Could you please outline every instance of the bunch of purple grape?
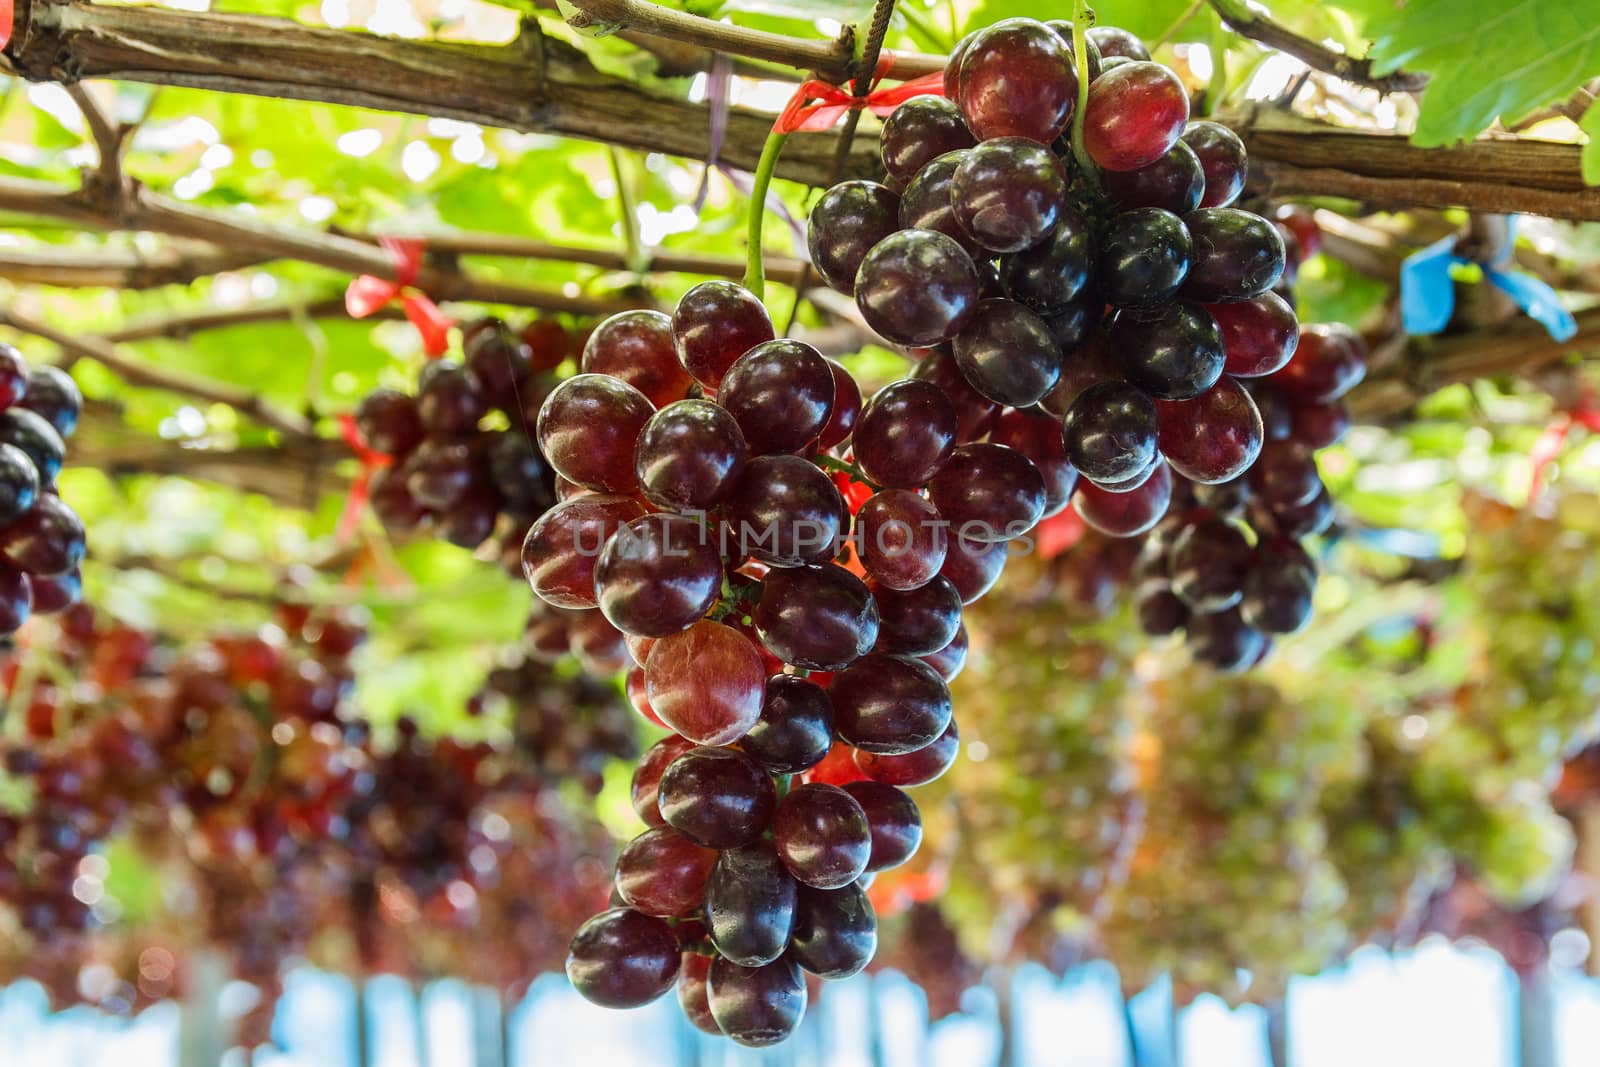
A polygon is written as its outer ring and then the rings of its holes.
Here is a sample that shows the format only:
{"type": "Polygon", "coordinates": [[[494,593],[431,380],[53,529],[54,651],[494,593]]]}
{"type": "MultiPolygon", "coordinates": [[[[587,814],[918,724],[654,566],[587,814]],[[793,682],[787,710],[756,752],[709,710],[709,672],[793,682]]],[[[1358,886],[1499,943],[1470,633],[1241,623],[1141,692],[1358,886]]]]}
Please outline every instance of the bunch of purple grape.
{"type": "Polygon", "coordinates": [[[526,431],[552,381],[547,373],[566,357],[565,333],[557,323],[538,320],[519,336],[497,320],[484,319],[465,328],[463,360],[439,359],[427,362],[419,376],[415,396],[385,387],[364,396],[355,413],[356,428],[367,447],[390,458],[389,465],[373,473],[369,487],[372,509],[386,530],[395,533],[428,530],[455,545],[474,550],[494,536],[508,548],[510,566],[528,526],[555,501],[555,478],[526,431]],[[510,423],[493,429],[492,413],[499,411],[510,423]],[[563,343],[551,343],[558,331],[563,343]]]}
{"type": "Polygon", "coordinates": [[[1273,636],[1294,633],[1310,623],[1318,571],[1304,539],[1324,533],[1334,521],[1333,504],[1319,473],[1314,451],[1340,441],[1350,421],[1340,397],[1365,374],[1365,346],[1358,335],[1344,327],[1315,325],[1302,332],[1294,360],[1270,377],[1252,383],[1250,390],[1263,420],[1265,444],[1250,470],[1223,483],[1206,484],[1177,480],[1171,510],[1144,538],[1135,568],[1137,613],[1141,627],[1150,635],[1167,635],[1182,630],[1193,657],[1226,672],[1248,669],[1269,653],[1273,636]]]}
{"type": "Polygon", "coordinates": [[[682,1004],[696,1025],[748,1045],[772,1044],[792,1033],[807,1004],[807,975],[841,979],[867,966],[876,945],[876,919],[865,889],[869,874],[905,862],[921,842],[921,813],[901,788],[931,782],[952,764],[958,749],[947,682],[965,662],[962,606],[992,585],[1011,539],[1031,528],[1047,508],[1047,479],[1026,455],[998,443],[958,444],[958,413],[943,389],[929,381],[895,381],[864,404],[850,374],[803,342],[778,338],[763,305],[739,285],[715,280],[688,291],[673,313],[630,311],[601,323],[587,342],[579,374],[553,389],[538,416],[537,443],[569,490],[528,534],[522,560],[534,592],[560,612],[597,612],[621,633],[634,664],[627,691],[640,714],[674,732],[644,754],[633,781],[634,807],[649,828],[623,850],[616,867],[616,907],[584,925],[573,940],[567,971],[577,989],[598,1003],[621,1007],[647,1003],[678,984],[682,1004]]]}
{"type": "Polygon", "coordinates": [[[1293,432],[1306,446],[1324,445],[1343,431],[1342,412],[1334,403],[1363,373],[1360,345],[1346,330],[1301,333],[1296,314],[1281,294],[1291,227],[1231,206],[1244,188],[1247,156],[1239,138],[1219,123],[1189,120],[1188,90],[1134,35],[1110,26],[1088,30],[1083,67],[1075,63],[1070,24],[1010,18],[964,38],[945,71],[944,96],[915,97],[888,116],[880,139],[886,182],[849,181],[827,190],[810,216],[809,245],[814,265],[829,285],[853,296],[869,326],[895,345],[924,351],[915,377],[938,384],[958,408],[960,438],[1004,445],[1028,457],[1047,477],[1052,511],[1070,502],[1087,525],[1114,537],[1136,537],[1152,530],[1191,483],[1219,506],[1185,542],[1183,569],[1200,566],[1211,585],[1173,580],[1160,604],[1171,618],[1164,633],[1188,622],[1200,658],[1231,668],[1260,646],[1229,611],[1240,602],[1238,559],[1264,560],[1249,618],[1256,629],[1283,633],[1302,624],[1315,568],[1277,542],[1256,552],[1258,539],[1230,516],[1250,484],[1261,534],[1295,538],[1326,526],[1329,504],[1308,451],[1278,442],[1293,432]],[[1298,431],[1285,430],[1280,392],[1294,401],[1298,431]],[[1090,80],[1079,116],[1080,69],[1090,80]],[[1264,471],[1252,472],[1270,437],[1264,471]]]}
{"type": "Polygon", "coordinates": [[[75,431],[82,406],[82,395],[72,378],[57,367],[46,365],[30,368],[19,350],[0,343],[0,634],[14,634],[32,614],[55,614],[77,602],[82,594],[79,566],[86,552],[85,530],[79,517],[59,496],[55,483],[65,458],[65,439],[75,431]]]}

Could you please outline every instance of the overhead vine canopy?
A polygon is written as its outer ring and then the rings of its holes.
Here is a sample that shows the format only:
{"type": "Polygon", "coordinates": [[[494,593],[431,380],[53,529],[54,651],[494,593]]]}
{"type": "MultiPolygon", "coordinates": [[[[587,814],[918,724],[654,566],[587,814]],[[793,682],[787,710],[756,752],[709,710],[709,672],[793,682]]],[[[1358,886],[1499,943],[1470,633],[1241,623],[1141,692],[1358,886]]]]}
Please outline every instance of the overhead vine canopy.
{"type": "MultiPolygon", "coordinates": [[[[893,330],[807,244],[806,217],[842,181],[908,185],[885,161],[869,90],[933,86],[972,30],[1042,13],[1016,0],[682,0],[183,0],[151,6],[60,0],[0,0],[12,19],[0,55],[0,334],[35,362],[65,369],[86,396],[59,489],[89,530],[83,586],[98,614],[64,615],[55,639],[23,636],[5,736],[53,751],[42,772],[19,756],[0,771],[0,809],[21,811],[72,777],[55,749],[120,686],[161,677],[228,685],[319,726],[359,720],[349,736],[310,728],[269,765],[194,757],[232,739],[179,717],[140,719],[189,781],[197,840],[219,853],[246,832],[202,795],[252,785],[292,796],[250,840],[316,833],[331,804],[324,747],[409,801],[348,811],[351,843],[323,881],[309,861],[272,889],[338,895],[357,914],[414,915],[468,883],[466,844],[506,852],[513,822],[574,870],[558,922],[580,922],[605,875],[590,810],[638,855],[663,846],[672,783],[626,781],[637,744],[613,677],[642,716],[706,746],[745,736],[684,728],[642,642],[717,626],[703,658],[765,640],[757,681],[789,664],[788,698],[803,706],[807,671],[868,689],[849,656],[778,655],[774,568],[820,560],[780,555],[716,571],[678,630],[573,596],[566,569],[541,587],[535,518],[612,486],[599,411],[625,427],[628,500],[594,523],[671,525],[670,512],[724,500],[636,477],[634,443],[649,416],[689,403],[840,492],[860,525],[879,489],[955,508],[956,489],[873,460],[841,398],[908,376],[988,405],[960,447],[1026,452],[1040,410],[1052,416],[1047,451],[1067,449],[1046,389],[995,398],[959,353],[893,330]],[[844,377],[786,381],[786,396],[834,390],[793,443],[728,367],[686,356],[685,306],[730,333],[770,315],[764,342],[806,341],[844,377]],[[462,833],[435,837],[412,778],[444,793],[462,833]],[[821,96],[838,120],[774,137],[774,120],[821,96]],[[557,426],[579,365],[610,384],[557,426]],[[706,279],[743,280],[766,304],[745,297],[695,305],[706,279]],[[515,793],[528,780],[555,784],[579,815],[515,793]],[[402,873],[379,885],[358,872],[373,854],[402,873]],[[218,636],[220,623],[263,629],[251,640],[218,636]],[[677,357],[648,367],[652,342],[677,357]]],[[[1263,953],[1257,996],[1366,937],[1402,944],[1410,896],[1456,862],[1508,901],[1550,889],[1572,846],[1540,776],[1583,737],[1595,683],[1564,651],[1590,638],[1570,590],[1585,590],[1597,412],[1591,352],[1600,340],[1600,3],[1563,0],[1104,0],[1093,15],[1148,42],[1188,109],[1234,130],[1249,158],[1240,204],[1291,243],[1289,296],[1339,387],[1284,386],[1280,418],[1324,418],[1278,472],[1316,486],[1279,509],[1323,507],[1288,539],[1325,533],[1319,623],[1246,687],[1149,650],[1104,590],[1157,583],[1187,621],[1196,583],[1071,522],[1038,528],[1049,563],[1012,570],[994,612],[972,617],[978,769],[939,785],[930,824],[950,837],[873,894],[879,906],[951,886],[950,914],[968,949],[1013,920],[999,960],[1052,956],[1067,912],[1145,977],[1168,968],[1194,989],[1226,986],[1263,953]],[[1153,935],[1139,915],[1175,896],[1152,857],[1163,843],[1260,834],[1257,851],[1193,858],[1220,885],[1242,865],[1291,869],[1272,899],[1314,917],[1316,938],[1288,948],[1234,915],[1259,900],[1233,883],[1153,935]],[[1480,651],[1502,602],[1544,626],[1485,673],[1435,645],[1436,630],[1480,651]],[[1030,812],[1069,797],[1087,829],[1069,856],[1032,856],[1030,812]],[[1519,594],[1484,545],[1559,558],[1519,594]],[[1170,698],[1177,688],[1206,695],[1204,753],[1170,698]],[[1209,922],[1218,953],[1174,962],[1169,950],[1209,922]],[[1264,774],[1248,784],[1221,773],[1231,745],[1264,774]],[[1526,732],[1487,721],[1495,700],[1525,709],[1526,732]],[[1060,703],[1016,728],[1033,692],[1060,703]],[[1363,671],[1395,683],[1373,698],[1363,671]]],[[[924,784],[956,758],[945,687],[967,657],[966,630],[932,648],[877,649],[944,700],[944,720],[913,750],[857,733],[776,775],[797,788],[850,785],[862,810],[894,806],[873,787],[924,784]],[[939,747],[938,768],[901,761],[939,747]]],[[[1110,213],[1083,137],[1088,12],[1058,11],[1079,114],[1044,137],[1100,239],[1110,213]]],[[[527,939],[522,956],[484,959],[474,979],[509,988],[558,958],[568,930],[534,929],[504,895],[481,885],[483,912],[527,939]]],[[[369,938],[355,921],[361,964],[441,974],[479,942],[369,938]]],[[[1259,484],[1228,500],[1179,484],[1180,499],[1255,522],[1248,550],[1290,527],[1259,484]]],[[[311,922],[270,935],[343,966],[311,922]]],[[[690,743],[669,738],[643,757],[658,779],[690,743]]],[[[173,858],[118,855],[119,870],[148,871],[173,858]]],[[[231,913],[207,937],[247,938],[231,913]]],[[[984,244],[983,262],[1036,246],[984,244]]],[[[106,726],[87,746],[134,744],[106,726]]],[[[156,774],[119,783],[148,800],[156,774]]],[[[182,924],[144,900],[153,928],[182,924]]],[[[140,715],[165,700],[135,687],[140,715]]]]}

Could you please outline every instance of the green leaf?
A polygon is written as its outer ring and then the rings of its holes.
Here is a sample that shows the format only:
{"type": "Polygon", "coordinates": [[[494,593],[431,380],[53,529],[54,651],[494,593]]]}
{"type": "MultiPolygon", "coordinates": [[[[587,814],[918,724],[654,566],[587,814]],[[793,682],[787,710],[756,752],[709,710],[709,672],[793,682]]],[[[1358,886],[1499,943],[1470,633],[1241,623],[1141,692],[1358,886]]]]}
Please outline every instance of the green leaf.
{"type": "Polygon", "coordinates": [[[1403,69],[1430,75],[1413,139],[1422,146],[1442,145],[1473,137],[1499,118],[1513,119],[1566,96],[1600,71],[1600,14],[1593,3],[1574,3],[1568,0],[1372,0],[1343,0],[1342,6],[1365,18],[1363,32],[1374,42],[1370,54],[1377,74],[1403,69]]]}
{"type": "MultiPolygon", "coordinates": [[[[1190,0],[1104,0],[1093,5],[1098,25],[1122,27],[1149,41],[1154,41],[1171,28],[1191,8],[1190,0]]],[[[1036,18],[1071,17],[1071,4],[1063,5],[1058,12],[1041,13],[1039,4],[1017,0],[987,0],[975,9],[966,21],[964,32],[970,32],[1004,18],[1021,17],[1036,18]]],[[[1188,22],[1188,29],[1194,31],[1181,34],[1186,39],[1202,38],[1207,34],[1215,16],[1206,7],[1188,22]]]]}
{"type": "Polygon", "coordinates": [[[1595,102],[1587,109],[1581,121],[1581,128],[1588,138],[1583,148],[1581,163],[1583,180],[1589,185],[1600,185],[1600,102],[1595,102]]]}

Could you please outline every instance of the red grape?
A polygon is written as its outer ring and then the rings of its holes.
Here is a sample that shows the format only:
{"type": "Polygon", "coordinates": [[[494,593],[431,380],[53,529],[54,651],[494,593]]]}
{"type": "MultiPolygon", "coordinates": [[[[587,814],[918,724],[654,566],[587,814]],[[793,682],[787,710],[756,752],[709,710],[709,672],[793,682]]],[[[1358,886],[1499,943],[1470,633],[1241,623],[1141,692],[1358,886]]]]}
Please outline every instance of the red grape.
{"type": "Polygon", "coordinates": [[[604,492],[630,493],[639,488],[633,453],[641,431],[655,410],[650,401],[635,387],[605,374],[579,374],[560,383],[547,397],[537,417],[537,443],[553,468],[562,476],[583,487],[604,492]]]}
{"type": "Polygon", "coordinates": [[[1236,208],[1205,208],[1186,215],[1183,222],[1192,237],[1193,254],[1189,271],[1182,284],[1182,294],[1188,298],[1208,302],[1248,299],[1268,292],[1284,272],[1285,251],[1282,239],[1273,224],[1257,215],[1236,208]]]}
{"type": "Polygon", "coordinates": [[[610,375],[636,388],[656,407],[662,407],[684,397],[694,382],[679,362],[674,347],[672,319],[661,311],[639,309],[617,313],[600,323],[589,336],[580,359],[580,372],[610,375]]]}
{"type": "Polygon", "coordinates": [[[719,388],[723,376],[738,358],[757,345],[773,339],[775,335],[768,312],[757,298],[741,286],[729,281],[715,280],[697,284],[679,302],[672,318],[673,339],[680,364],[699,382],[711,389],[719,388]]]}
{"type": "Polygon", "coordinates": [[[1048,145],[1069,126],[1079,88],[1072,55],[1059,36],[1043,24],[1031,19],[1015,18],[1000,21],[978,32],[960,57],[956,101],[969,128],[981,140],[1006,137],[1023,137],[1048,145]]]}
{"type": "Polygon", "coordinates": [[[1159,447],[1177,472],[1192,481],[1204,484],[1222,483],[1238,477],[1248,470],[1261,452],[1264,438],[1261,418],[1249,393],[1232,378],[1224,377],[1208,390],[1193,399],[1158,402],[1159,447]]]}
{"type": "Polygon", "coordinates": [[[857,749],[853,757],[858,767],[870,780],[900,787],[909,788],[929,783],[942,776],[953,764],[959,753],[959,737],[954,720],[934,742],[912,753],[893,755],[875,754],[857,749]]]}
{"type": "Polygon", "coordinates": [[[559,607],[592,608],[597,605],[594,576],[597,561],[607,542],[617,529],[645,514],[643,506],[633,498],[611,495],[589,494],[566,501],[549,510],[530,528],[523,545],[522,558],[524,572],[535,593],[548,603],[559,607]]]}
{"type": "Polygon", "coordinates": [[[869,181],[851,181],[832,186],[819,198],[808,219],[807,241],[813,267],[830,287],[848,295],[854,295],[857,273],[862,261],[873,246],[897,230],[900,224],[901,198],[883,186],[869,181]]]}
{"type": "Polygon", "coordinates": [[[865,891],[858,882],[837,889],[828,890],[802,886],[798,889],[789,957],[806,970],[825,979],[843,979],[860,972],[871,960],[877,945],[877,919],[865,891]]]}
{"type": "Polygon", "coordinates": [[[854,458],[869,479],[887,487],[908,488],[923,485],[942,467],[955,445],[958,426],[957,413],[946,393],[932,382],[909,379],[889,384],[875,394],[863,409],[853,433],[854,458]]]}
{"type": "Polygon", "coordinates": [[[770,775],[745,754],[731,749],[699,747],[684,754],[669,766],[659,781],[659,808],[666,823],[691,841],[708,848],[723,849],[735,848],[755,842],[766,828],[776,804],[776,795],[770,775]]]}
{"type": "Polygon", "coordinates": [[[869,585],[880,612],[880,628],[874,652],[915,657],[932,656],[947,648],[958,636],[961,624],[961,597],[953,582],[941,576],[915,589],[898,590],[878,585],[875,581],[869,585]]]}
{"type": "Polygon", "coordinates": [[[765,1047],[781,1042],[794,1032],[806,1010],[807,992],[803,973],[797,964],[785,957],[758,968],[745,967],[724,958],[713,960],[709,975],[709,1001],[713,1017],[724,1033],[736,1043],[751,1047],[765,1047]]]}
{"type": "Polygon", "coordinates": [[[621,631],[639,636],[658,637],[684,630],[705,615],[716,602],[722,587],[723,561],[712,534],[692,518],[665,513],[641,516],[625,525],[610,537],[594,568],[594,583],[598,605],[606,618],[621,631]]]}
{"type": "Polygon", "coordinates": [[[1144,208],[1114,215],[1102,232],[1096,278],[1105,301],[1115,306],[1144,308],[1166,303],[1176,295],[1189,273],[1194,250],[1191,236],[1183,221],[1173,214],[1158,208],[1144,208]]]}
{"type": "Polygon", "coordinates": [[[747,555],[782,568],[829,560],[837,553],[840,538],[848,516],[843,498],[828,476],[807,460],[791,455],[768,455],[752,458],[723,509],[726,542],[723,550],[737,560],[747,555]]]}
{"type": "Polygon", "coordinates": [[[631,841],[619,854],[616,866],[616,887],[625,904],[645,914],[666,917],[688,917],[697,913],[704,902],[706,882],[717,857],[716,851],[701,847],[667,826],[648,830],[631,841]]]}
{"type": "Polygon", "coordinates": [[[785,338],[762,343],[745,354],[725,373],[718,395],[718,402],[733,415],[753,453],[795,452],[817,438],[829,422],[836,385],[831,367],[818,351],[804,342],[785,338]]]}
{"type": "Polygon", "coordinates": [[[721,502],[733,489],[743,472],[749,450],[743,434],[733,416],[719,404],[703,399],[679,400],[660,409],[647,420],[636,443],[634,457],[636,472],[644,496],[654,505],[679,511],[702,512],[721,502]]]}
{"type": "Polygon", "coordinates": [[[836,736],[862,750],[878,754],[899,755],[913,752],[933,742],[949,725],[953,709],[948,687],[933,669],[915,659],[873,653],[836,674],[828,691],[833,705],[836,736]]]}
{"type": "Polygon", "coordinates": [[[1074,508],[1087,525],[1111,537],[1132,537],[1147,531],[1156,525],[1167,512],[1172,492],[1172,481],[1167,465],[1158,462],[1147,480],[1130,492],[1111,492],[1087,481],[1080,482],[1074,496],[1074,508]]]}
{"type": "Polygon", "coordinates": [[[1084,145],[1094,162],[1108,171],[1127,171],[1150,165],[1167,153],[1177,142],[1189,118],[1189,101],[1186,89],[1175,73],[1160,64],[1138,60],[1107,69],[1090,84],[1084,120],[1084,145]]]}
{"type": "Polygon", "coordinates": [[[943,564],[947,549],[946,531],[939,512],[924,498],[909,490],[889,489],[872,496],[858,511],[855,523],[856,549],[867,574],[890,589],[906,590],[918,588],[934,578],[943,564]]]}
{"type": "Polygon", "coordinates": [[[923,836],[921,815],[915,802],[898,787],[875,781],[863,781],[846,784],[842,788],[860,803],[871,829],[872,846],[867,871],[873,872],[896,867],[906,862],[917,851],[923,836]]]}
{"type": "Polygon", "coordinates": [[[880,150],[885,169],[891,177],[908,183],[927,162],[944,153],[971,147],[976,143],[954,102],[939,96],[919,96],[903,102],[885,120],[880,135],[880,150]]]}
{"type": "Polygon", "coordinates": [[[878,608],[866,585],[856,576],[833,562],[816,566],[776,569],[766,576],[761,598],[751,615],[763,643],[785,662],[810,670],[837,671],[869,652],[880,632],[878,608]]]}
{"type": "Polygon", "coordinates": [[[952,345],[958,366],[971,385],[987,399],[1006,406],[1025,407],[1038,402],[1059,378],[1063,357],[1046,323],[1018,302],[1003,298],[981,300],[971,318],[952,345]]]}
{"type": "Polygon", "coordinates": [[[779,803],[773,822],[774,842],[782,863],[798,881],[815,888],[834,889],[848,885],[862,874],[870,857],[871,843],[870,827],[860,805],[839,787],[818,783],[808,783],[793,788],[779,803]]]}
{"type": "Polygon", "coordinates": [[[831,746],[833,729],[832,705],[825,690],[811,681],[790,675],[781,675],[769,679],[760,718],[740,742],[742,750],[773,774],[794,774],[810,769],[826,756],[831,746]]]}
{"type": "Polygon", "coordinates": [[[566,962],[566,975],[576,990],[587,999],[604,1007],[629,1008],[649,1004],[670,989],[678,974],[680,955],[676,938],[666,922],[626,908],[615,908],[590,918],[574,935],[566,962]]]}
{"type": "Polygon", "coordinates": [[[1180,141],[1193,151],[1203,172],[1204,195],[1199,206],[1208,208],[1225,207],[1233,203],[1243,189],[1247,173],[1246,147],[1233,131],[1218,123],[1207,121],[1189,122],[1180,141]]]}
{"type": "Polygon", "coordinates": [[[973,312],[979,298],[979,274],[967,254],[953,239],[932,231],[913,229],[896,232],[878,243],[865,256],[858,274],[855,292],[857,304],[870,327],[892,343],[923,346],[943,343],[959,332],[973,312]]]}
{"type": "Polygon", "coordinates": [[[725,850],[719,857],[706,887],[706,919],[711,941],[722,956],[739,965],[751,967],[768,964],[782,956],[790,941],[797,893],[796,882],[779,859],[771,842],[759,841],[748,846],[725,850]]]}
{"type": "Polygon", "coordinates": [[[760,714],[767,672],[758,651],[748,638],[731,627],[705,619],[686,630],[657,640],[645,666],[648,701],[664,722],[684,736],[702,745],[726,745],[738,740],[755,724],[760,714]]]}
{"type": "Polygon", "coordinates": [[[1147,166],[1125,171],[1104,171],[1101,177],[1102,190],[1115,208],[1122,211],[1144,208],[1157,208],[1183,216],[1201,206],[1207,187],[1201,161],[1190,146],[1181,139],[1166,154],[1147,166]]]}
{"type": "Polygon", "coordinates": [[[1066,206],[1066,182],[1061,163],[1044,145],[1022,137],[1004,137],[985,141],[967,152],[956,167],[951,182],[951,202],[958,224],[985,249],[995,253],[1013,253],[1029,248],[1046,239],[1066,206]]]}
{"type": "Polygon", "coordinates": [[[963,444],[952,453],[950,461],[929,481],[929,496],[934,506],[960,537],[1003,542],[1023,535],[1039,521],[1046,504],[1046,488],[1040,471],[1021,453],[998,443],[963,444]]]}

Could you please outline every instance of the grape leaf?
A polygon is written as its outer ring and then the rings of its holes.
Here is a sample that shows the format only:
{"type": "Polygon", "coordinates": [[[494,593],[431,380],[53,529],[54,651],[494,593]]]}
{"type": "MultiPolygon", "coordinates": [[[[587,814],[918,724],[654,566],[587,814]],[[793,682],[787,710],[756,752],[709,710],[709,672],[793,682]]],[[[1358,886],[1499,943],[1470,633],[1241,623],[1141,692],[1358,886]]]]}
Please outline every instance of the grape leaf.
{"type": "Polygon", "coordinates": [[[1600,102],[1596,102],[1587,109],[1581,121],[1581,127],[1588,139],[1583,149],[1581,162],[1583,180],[1589,185],[1600,185],[1600,102]]]}
{"type": "Polygon", "coordinates": [[[1364,18],[1363,33],[1374,42],[1370,54],[1377,74],[1403,69],[1430,75],[1413,140],[1424,146],[1442,145],[1473,137],[1499,118],[1514,118],[1567,95],[1600,71],[1600,13],[1594,0],[1403,0],[1342,0],[1341,6],[1364,18]]]}

